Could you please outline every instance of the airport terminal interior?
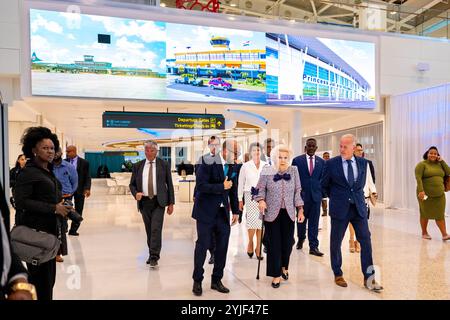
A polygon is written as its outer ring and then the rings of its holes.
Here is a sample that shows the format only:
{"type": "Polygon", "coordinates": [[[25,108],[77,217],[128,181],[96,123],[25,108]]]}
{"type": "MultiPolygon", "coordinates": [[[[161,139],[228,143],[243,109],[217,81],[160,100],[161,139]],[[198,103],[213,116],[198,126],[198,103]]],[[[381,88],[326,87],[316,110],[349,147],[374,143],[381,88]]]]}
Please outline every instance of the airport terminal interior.
{"type": "Polygon", "coordinates": [[[67,234],[67,253],[56,265],[56,279],[53,289],[54,300],[450,300],[450,245],[436,223],[450,225],[449,192],[438,194],[444,206],[443,215],[431,216],[425,238],[421,228],[426,197],[420,201],[418,163],[429,161],[423,154],[433,146],[438,148],[440,159],[450,164],[450,5],[448,0],[307,0],[62,0],[1,0],[0,5],[0,139],[0,180],[10,205],[11,228],[16,223],[10,171],[22,153],[24,131],[31,127],[47,127],[59,138],[63,160],[75,146],[79,157],[89,161],[90,195],[84,199],[83,219],[77,235],[67,234]],[[332,268],[332,195],[321,204],[317,238],[322,256],[310,254],[308,237],[299,249],[296,225],[287,279],[275,290],[272,277],[266,276],[268,253],[261,253],[262,260],[248,254],[248,220],[250,207],[244,206],[241,221],[231,226],[222,283],[231,291],[226,294],[210,289],[213,267],[208,250],[204,266],[203,295],[193,294],[194,257],[198,235],[197,221],[192,218],[197,193],[196,176],[198,159],[210,152],[209,137],[237,142],[236,163],[251,161],[253,144],[258,142],[263,157],[268,154],[267,141],[290,149],[292,158],[305,154],[307,141],[316,140],[315,157],[341,157],[341,137],[350,133],[361,146],[364,158],[373,163],[373,183],[377,197],[370,206],[369,226],[375,278],[385,289],[379,292],[364,287],[361,250],[352,250],[349,229],[342,240],[342,270],[348,287],[338,286],[332,268]],[[158,157],[167,162],[175,195],[174,214],[164,214],[161,254],[156,266],[150,264],[146,227],[130,186],[135,164],[145,159],[148,140],[157,143],[158,157]]]}

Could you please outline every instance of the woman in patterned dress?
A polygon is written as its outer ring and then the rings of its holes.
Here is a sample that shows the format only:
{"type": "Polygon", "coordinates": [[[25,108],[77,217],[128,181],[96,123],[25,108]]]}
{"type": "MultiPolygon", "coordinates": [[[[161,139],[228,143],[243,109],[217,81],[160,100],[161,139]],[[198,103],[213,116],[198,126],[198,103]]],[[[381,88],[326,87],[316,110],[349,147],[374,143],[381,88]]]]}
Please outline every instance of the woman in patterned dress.
{"type": "Polygon", "coordinates": [[[245,202],[246,225],[248,232],[248,236],[249,240],[247,250],[247,254],[251,259],[256,250],[256,257],[261,260],[264,259],[259,251],[262,236],[261,232],[262,226],[262,222],[259,217],[258,203],[252,200],[252,189],[254,190],[258,182],[260,174],[263,168],[267,163],[261,160],[260,161],[261,151],[261,147],[259,143],[252,143],[249,148],[249,152],[251,159],[243,164],[239,174],[238,189],[239,207],[242,212],[245,202]],[[255,249],[253,240],[256,234],[256,247],[255,249]]]}
{"type": "Polygon", "coordinates": [[[256,188],[259,193],[253,199],[258,202],[259,210],[263,216],[267,250],[267,276],[273,277],[272,284],[272,288],[279,288],[281,279],[288,280],[288,269],[290,256],[294,242],[294,229],[295,221],[302,223],[305,219],[303,211],[303,201],[301,195],[301,185],[298,171],[296,166],[291,166],[291,152],[285,145],[279,145],[272,150],[271,155],[272,166],[266,166],[261,173],[259,181],[256,188]]]}

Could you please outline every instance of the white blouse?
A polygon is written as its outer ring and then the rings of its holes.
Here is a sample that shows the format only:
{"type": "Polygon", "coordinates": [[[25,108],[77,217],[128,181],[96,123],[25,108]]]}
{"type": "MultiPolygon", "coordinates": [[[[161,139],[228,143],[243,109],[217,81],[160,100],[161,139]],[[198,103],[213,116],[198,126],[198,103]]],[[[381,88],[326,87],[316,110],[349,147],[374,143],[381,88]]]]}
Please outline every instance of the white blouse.
{"type": "Polygon", "coordinates": [[[250,192],[252,187],[256,187],[258,183],[261,172],[264,166],[268,165],[267,162],[261,160],[260,162],[259,169],[257,169],[255,164],[253,160],[250,160],[242,165],[239,175],[238,186],[238,197],[239,201],[243,201],[244,192],[250,192]]]}

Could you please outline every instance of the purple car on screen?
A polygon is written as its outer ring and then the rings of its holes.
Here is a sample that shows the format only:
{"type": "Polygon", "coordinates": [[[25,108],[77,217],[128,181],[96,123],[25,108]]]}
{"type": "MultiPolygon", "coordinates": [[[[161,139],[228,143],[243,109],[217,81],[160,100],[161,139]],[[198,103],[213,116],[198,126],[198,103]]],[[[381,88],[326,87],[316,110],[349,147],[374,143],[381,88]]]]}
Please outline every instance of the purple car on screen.
{"type": "Polygon", "coordinates": [[[213,78],[215,79],[211,79],[208,84],[211,89],[221,89],[225,91],[231,90],[233,85],[225,81],[221,78],[213,78]]]}

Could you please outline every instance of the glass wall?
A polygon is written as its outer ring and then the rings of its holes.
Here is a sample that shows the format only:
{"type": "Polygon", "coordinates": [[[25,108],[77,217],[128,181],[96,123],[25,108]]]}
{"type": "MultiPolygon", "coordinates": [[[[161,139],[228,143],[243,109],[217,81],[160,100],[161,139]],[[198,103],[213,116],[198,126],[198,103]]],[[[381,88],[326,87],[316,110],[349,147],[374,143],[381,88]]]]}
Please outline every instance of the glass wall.
{"type": "Polygon", "coordinates": [[[317,153],[320,155],[326,151],[330,152],[332,157],[339,155],[339,139],[344,134],[352,134],[356,136],[358,142],[362,144],[366,158],[372,161],[375,169],[376,182],[376,186],[380,201],[383,201],[383,189],[384,179],[383,170],[384,148],[383,121],[376,123],[344,130],[321,135],[305,137],[302,140],[304,146],[307,139],[311,137],[317,139],[318,149],[317,153]]]}

